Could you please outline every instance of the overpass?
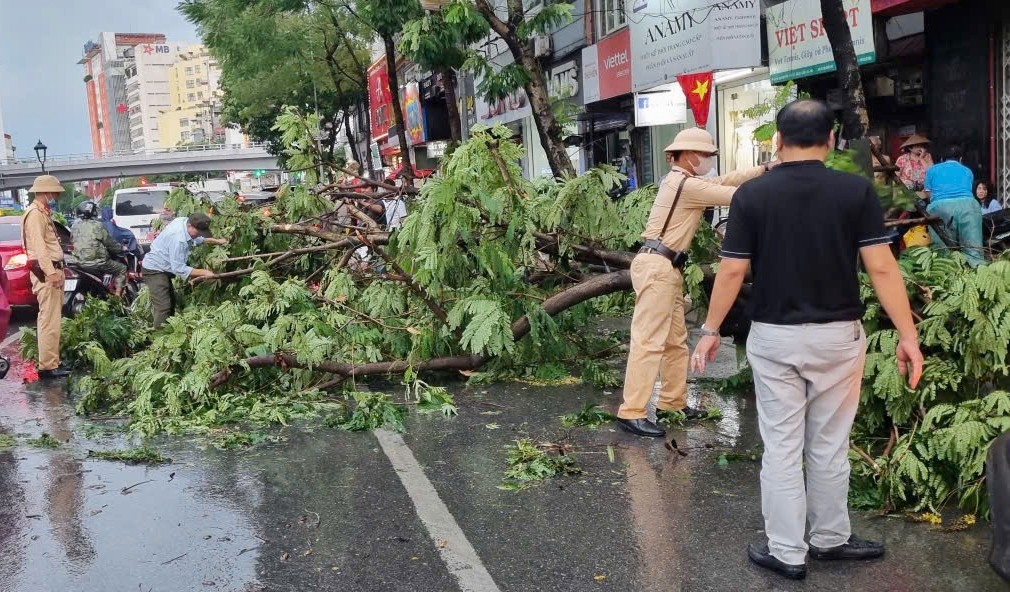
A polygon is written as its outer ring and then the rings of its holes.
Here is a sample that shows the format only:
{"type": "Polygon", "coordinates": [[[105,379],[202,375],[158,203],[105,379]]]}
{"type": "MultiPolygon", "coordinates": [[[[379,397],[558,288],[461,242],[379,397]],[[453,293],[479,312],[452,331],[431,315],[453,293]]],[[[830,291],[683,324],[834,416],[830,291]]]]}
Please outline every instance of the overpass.
{"type": "MultiPolygon", "coordinates": [[[[119,153],[98,157],[91,155],[72,155],[47,157],[46,162],[46,172],[57,176],[61,182],[74,182],[99,179],[163,174],[247,170],[280,170],[276,157],[268,153],[265,144],[254,144],[248,147],[237,147],[226,145],[188,146],[154,151],[119,153]]],[[[35,177],[41,174],[41,165],[36,159],[21,159],[0,166],[0,190],[18,189],[30,187],[35,177]]]]}

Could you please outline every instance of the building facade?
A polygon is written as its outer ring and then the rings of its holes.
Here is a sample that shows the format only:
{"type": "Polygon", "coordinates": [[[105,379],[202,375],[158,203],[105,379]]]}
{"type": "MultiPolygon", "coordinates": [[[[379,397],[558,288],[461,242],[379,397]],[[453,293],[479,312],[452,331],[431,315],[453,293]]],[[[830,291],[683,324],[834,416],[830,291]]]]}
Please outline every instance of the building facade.
{"type": "Polygon", "coordinates": [[[131,137],[127,87],[126,63],[135,46],[147,44],[164,45],[166,40],[164,34],[102,32],[96,41],[88,41],[85,45],[82,59],[78,62],[83,68],[93,152],[96,156],[132,151],[133,142],[131,137]]]}
{"type": "Polygon", "coordinates": [[[178,45],[162,44],[140,44],[126,52],[125,62],[127,98],[131,147],[134,153],[160,149],[159,115],[170,107],[169,71],[175,62],[180,49],[178,45]]]}
{"type": "Polygon", "coordinates": [[[196,143],[220,143],[225,141],[225,129],[221,122],[220,70],[216,60],[202,44],[180,48],[172,66],[167,69],[168,105],[157,118],[161,148],[167,148],[196,143]]]}

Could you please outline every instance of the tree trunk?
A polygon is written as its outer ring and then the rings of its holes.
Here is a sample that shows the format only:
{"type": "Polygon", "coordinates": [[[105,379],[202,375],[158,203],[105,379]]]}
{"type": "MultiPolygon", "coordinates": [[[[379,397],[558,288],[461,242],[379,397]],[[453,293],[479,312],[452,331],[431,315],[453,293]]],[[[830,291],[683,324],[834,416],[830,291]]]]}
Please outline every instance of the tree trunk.
{"type": "MultiPolygon", "coordinates": [[[[250,357],[243,361],[243,365],[225,369],[210,378],[210,387],[215,388],[227,382],[234,371],[242,367],[252,368],[278,366],[285,368],[308,368],[349,378],[371,375],[390,374],[401,374],[409,368],[419,372],[445,370],[470,370],[478,368],[490,360],[490,356],[470,355],[451,356],[415,362],[399,360],[355,365],[345,362],[325,361],[312,365],[305,364],[292,355],[278,352],[277,353],[250,357]]],[[[594,277],[562,291],[545,300],[542,305],[543,310],[552,317],[578,304],[600,296],[632,289],[630,271],[623,270],[594,277]]],[[[529,318],[524,316],[515,321],[511,327],[514,341],[519,341],[529,333],[531,328],[529,318]]]]}
{"type": "Polygon", "coordinates": [[[350,117],[348,109],[343,109],[343,123],[346,137],[347,137],[351,153],[352,159],[361,164],[363,164],[361,159],[359,150],[356,139],[351,129],[350,117]]]}
{"type": "Polygon", "coordinates": [[[862,19],[868,23],[872,16],[868,14],[859,14],[857,8],[845,9],[842,0],[820,0],[824,27],[833,50],[834,58],[837,68],[836,74],[840,87],[845,91],[846,103],[843,113],[843,125],[842,136],[849,141],[865,137],[869,124],[865,95],[855,49],[853,45],[849,22],[862,19]]]}
{"type": "Polygon", "coordinates": [[[366,163],[366,167],[370,178],[375,178],[375,171],[371,149],[372,144],[370,107],[368,101],[366,92],[366,99],[358,105],[363,115],[364,121],[365,147],[366,155],[365,159],[366,163]]]}
{"type": "Polygon", "coordinates": [[[462,134],[462,126],[456,91],[457,77],[456,72],[451,68],[444,68],[441,72],[445,93],[445,100],[450,128],[450,136],[452,143],[457,144],[461,143],[463,139],[462,134]]]}
{"type": "Polygon", "coordinates": [[[489,0],[475,0],[477,9],[497,34],[508,46],[516,63],[520,64],[528,71],[530,78],[524,89],[530,102],[541,143],[545,152],[554,177],[575,177],[577,174],[563,143],[563,130],[553,112],[544,69],[535,56],[534,45],[531,39],[521,40],[518,35],[518,27],[526,21],[522,0],[508,0],[509,21],[503,21],[496,16],[494,7],[489,0]]]}
{"type": "Polygon", "coordinates": [[[405,121],[399,94],[399,81],[396,66],[396,51],[393,36],[385,36],[383,39],[385,47],[387,70],[395,124],[396,124],[402,159],[402,174],[408,185],[412,185],[414,177],[407,140],[405,121]]]}

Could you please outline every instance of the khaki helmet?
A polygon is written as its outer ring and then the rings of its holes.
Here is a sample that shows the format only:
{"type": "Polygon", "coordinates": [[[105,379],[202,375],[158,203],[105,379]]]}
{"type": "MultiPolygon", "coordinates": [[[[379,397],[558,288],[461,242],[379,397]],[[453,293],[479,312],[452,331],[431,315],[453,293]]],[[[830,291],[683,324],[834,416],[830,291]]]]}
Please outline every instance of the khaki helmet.
{"type": "Polygon", "coordinates": [[[690,151],[711,154],[717,154],[718,150],[711,135],[707,130],[696,127],[681,130],[677,135],[672,143],[666,147],[665,152],[671,152],[690,151]]]}
{"type": "Polygon", "coordinates": [[[42,175],[35,178],[32,187],[27,191],[30,193],[62,193],[66,191],[56,176],[48,175],[42,175]]]}

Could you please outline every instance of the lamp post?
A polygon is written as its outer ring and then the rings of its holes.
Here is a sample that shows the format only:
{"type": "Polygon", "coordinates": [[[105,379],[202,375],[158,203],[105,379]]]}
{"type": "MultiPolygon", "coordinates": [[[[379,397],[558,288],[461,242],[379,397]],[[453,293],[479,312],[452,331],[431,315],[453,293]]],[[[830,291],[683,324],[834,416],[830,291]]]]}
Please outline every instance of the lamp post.
{"type": "Polygon", "coordinates": [[[41,138],[34,147],[37,158],[41,165],[43,174],[46,174],[45,164],[46,158],[47,146],[42,143],[41,138]]]}

